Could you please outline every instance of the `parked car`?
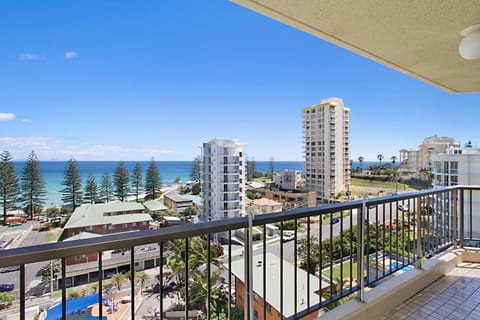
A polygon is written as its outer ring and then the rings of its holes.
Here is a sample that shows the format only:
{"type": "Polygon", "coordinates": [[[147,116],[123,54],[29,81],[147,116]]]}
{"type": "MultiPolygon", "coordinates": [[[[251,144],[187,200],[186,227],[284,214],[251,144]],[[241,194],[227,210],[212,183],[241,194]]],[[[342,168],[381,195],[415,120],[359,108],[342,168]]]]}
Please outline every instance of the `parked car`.
{"type": "Polygon", "coordinates": [[[282,241],[285,242],[290,241],[295,239],[295,235],[294,231],[288,231],[284,232],[284,233],[282,237],[282,241]]]}
{"type": "Polygon", "coordinates": [[[407,204],[406,205],[400,204],[398,204],[397,207],[400,211],[409,211],[409,208],[407,204]]]}
{"type": "Polygon", "coordinates": [[[13,291],[14,289],[14,284],[0,284],[0,292],[6,292],[13,291]]]}
{"type": "Polygon", "coordinates": [[[335,224],[340,222],[340,219],[337,217],[335,217],[331,219],[331,224],[335,224]]]}
{"type": "Polygon", "coordinates": [[[21,217],[7,217],[4,224],[10,226],[13,224],[18,225],[22,225],[20,224],[25,223],[27,222],[25,218],[21,217]]]}

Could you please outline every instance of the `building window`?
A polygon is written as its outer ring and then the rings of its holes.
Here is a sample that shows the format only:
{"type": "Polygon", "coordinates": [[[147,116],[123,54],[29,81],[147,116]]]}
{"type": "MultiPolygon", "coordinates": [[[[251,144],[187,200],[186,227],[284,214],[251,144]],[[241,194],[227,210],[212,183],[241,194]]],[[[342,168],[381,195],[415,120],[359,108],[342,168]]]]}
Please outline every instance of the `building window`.
{"type": "Polygon", "coordinates": [[[114,230],[115,228],[115,226],[113,225],[109,225],[108,229],[109,227],[109,230],[114,230]]]}
{"type": "Polygon", "coordinates": [[[136,223],[134,222],[135,223],[131,223],[131,227],[136,227],[136,223]]]}
{"type": "Polygon", "coordinates": [[[84,261],[86,259],[86,255],[77,255],[79,256],[75,256],[75,261],[84,261]]]}

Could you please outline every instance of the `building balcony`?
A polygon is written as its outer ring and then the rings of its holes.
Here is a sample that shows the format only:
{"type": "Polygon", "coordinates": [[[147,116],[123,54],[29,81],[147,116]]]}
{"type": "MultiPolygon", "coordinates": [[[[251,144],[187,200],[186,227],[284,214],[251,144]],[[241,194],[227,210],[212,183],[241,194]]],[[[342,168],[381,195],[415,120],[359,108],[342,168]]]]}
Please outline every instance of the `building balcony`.
{"type": "MultiPolygon", "coordinates": [[[[394,319],[410,313],[424,303],[431,308],[417,312],[428,312],[434,319],[451,319],[463,301],[467,301],[458,312],[465,312],[466,306],[474,306],[468,311],[472,319],[478,318],[477,297],[468,305],[469,298],[476,294],[478,270],[465,268],[467,264],[480,262],[480,253],[475,249],[480,232],[480,186],[457,186],[393,196],[255,216],[183,225],[155,230],[131,232],[63,242],[5,249],[0,252],[0,268],[14,270],[3,274],[2,282],[14,284],[14,290],[9,292],[16,300],[3,304],[0,317],[17,314],[19,319],[29,319],[30,310],[36,306],[49,309],[53,299],[41,299],[33,289],[39,280],[32,281],[31,273],[52,261],[58,261],[59,267],[52,269],[54,288],[59,290],[60,304],[58,317],[64,319],[73,312],[67,300],[67,291],[79,290],[89,283],[100,289],[89,310],[97,310],[96,318],[107,316],[107,309],[100,308],[112,295],[109,277],[122,272],[145,270],[151,275],[148,282],[160,290],[155,293],[153,289],[140,288],[140,276],[136,273],[121,286],[129,300],[124,305],[125,319],[167,318],[170,306],[167,292],[176,292],[177,307],[186,319],[200,310],[209,319],[221,311],[229,320],[241,311],[247,319],[285,318],[290,319],[311,318],[336,319],[349,318],[394,319]],[[440,288],[452,289],[450,274],[461,273],[460,284],[455,286],[455,294],[447,297],[456,303],[447,304],[440,294],[431,295],[440,288]],[[279,233],[259,238],[259,230],[272,230],[270,225],[276,225],[279,233]],[[79,257],[93,257],[88,263],[71,265],[66,262],[79,257]],[[235,244],[232,239],[239,229],[243,232],[243,245],[235,244]],[[223,253],[208,245],[216,241],[223,242],[223,253]],[[219,307],[218,294],[225,294],[223,308],[219,307]],[[426,287],[426,292],[417,298],[410,298],[426,287]],[[172,276],[178,281],[175,287],[169,286],[172,276]],[[207,289],[198,291],[199,280],[207,289]],[[288,238],[278,237],[288,231],[288,238]],[[447,280],[449,287],[440,283],[447,280]],[[113,254],[119,250],[125,254],[113,254]],[[202,263],[197,265],[200,256],[202,263]]],[[[50,288],[50,280],[41,280],[39,287],[50,288]]],[[[240,210],[232,207],[231,212],[240,210]]]]}

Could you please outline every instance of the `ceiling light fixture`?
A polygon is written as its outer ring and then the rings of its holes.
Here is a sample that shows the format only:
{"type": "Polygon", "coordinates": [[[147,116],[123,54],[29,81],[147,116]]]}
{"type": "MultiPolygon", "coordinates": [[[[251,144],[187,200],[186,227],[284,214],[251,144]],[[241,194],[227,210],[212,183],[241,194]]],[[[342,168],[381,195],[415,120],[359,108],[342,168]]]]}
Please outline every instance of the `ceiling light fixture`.
{"type": "Polygon", "coordinates": [[[464,37],[459,45],[459,53],[461,57],[467,60],[471,60],[480,59],[480,24],[476,24],[469,27],[463,30],[460,34],[464,37]]]}

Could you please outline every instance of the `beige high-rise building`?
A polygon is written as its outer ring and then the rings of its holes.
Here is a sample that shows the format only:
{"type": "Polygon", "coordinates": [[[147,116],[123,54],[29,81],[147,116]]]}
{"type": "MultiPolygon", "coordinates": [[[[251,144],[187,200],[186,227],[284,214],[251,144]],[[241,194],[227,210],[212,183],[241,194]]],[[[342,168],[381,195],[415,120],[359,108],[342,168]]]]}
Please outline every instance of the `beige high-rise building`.
{"type": "Polygon", "coordinates": [[[309,107],[303,109],[303,136],[305,164],[305,187],[307,191],[317,191],[317,197],[325,201],[333,197],[340,192],[349,192],[351,175],[351,168],[349,150],[349,119],[350,109],[345,107],[342,99],[335,97],[322,100],[320,104],[309,107]]]}
{"type": "Polygon", "coordinates": [[[460,144],[450,137],[439,137],[436,135],[424,139],[422,144],[419,145],[418,149],[414,150],[410,150],[404,149],[400,150],[400,170],[404,172],[409,172],[413,173],[418,172],[423,169],[430,169],[432,165],[431,159],[432,155],[447,153],[445,152],[452,147],[456,148],[460,147],[460,144]]]}

